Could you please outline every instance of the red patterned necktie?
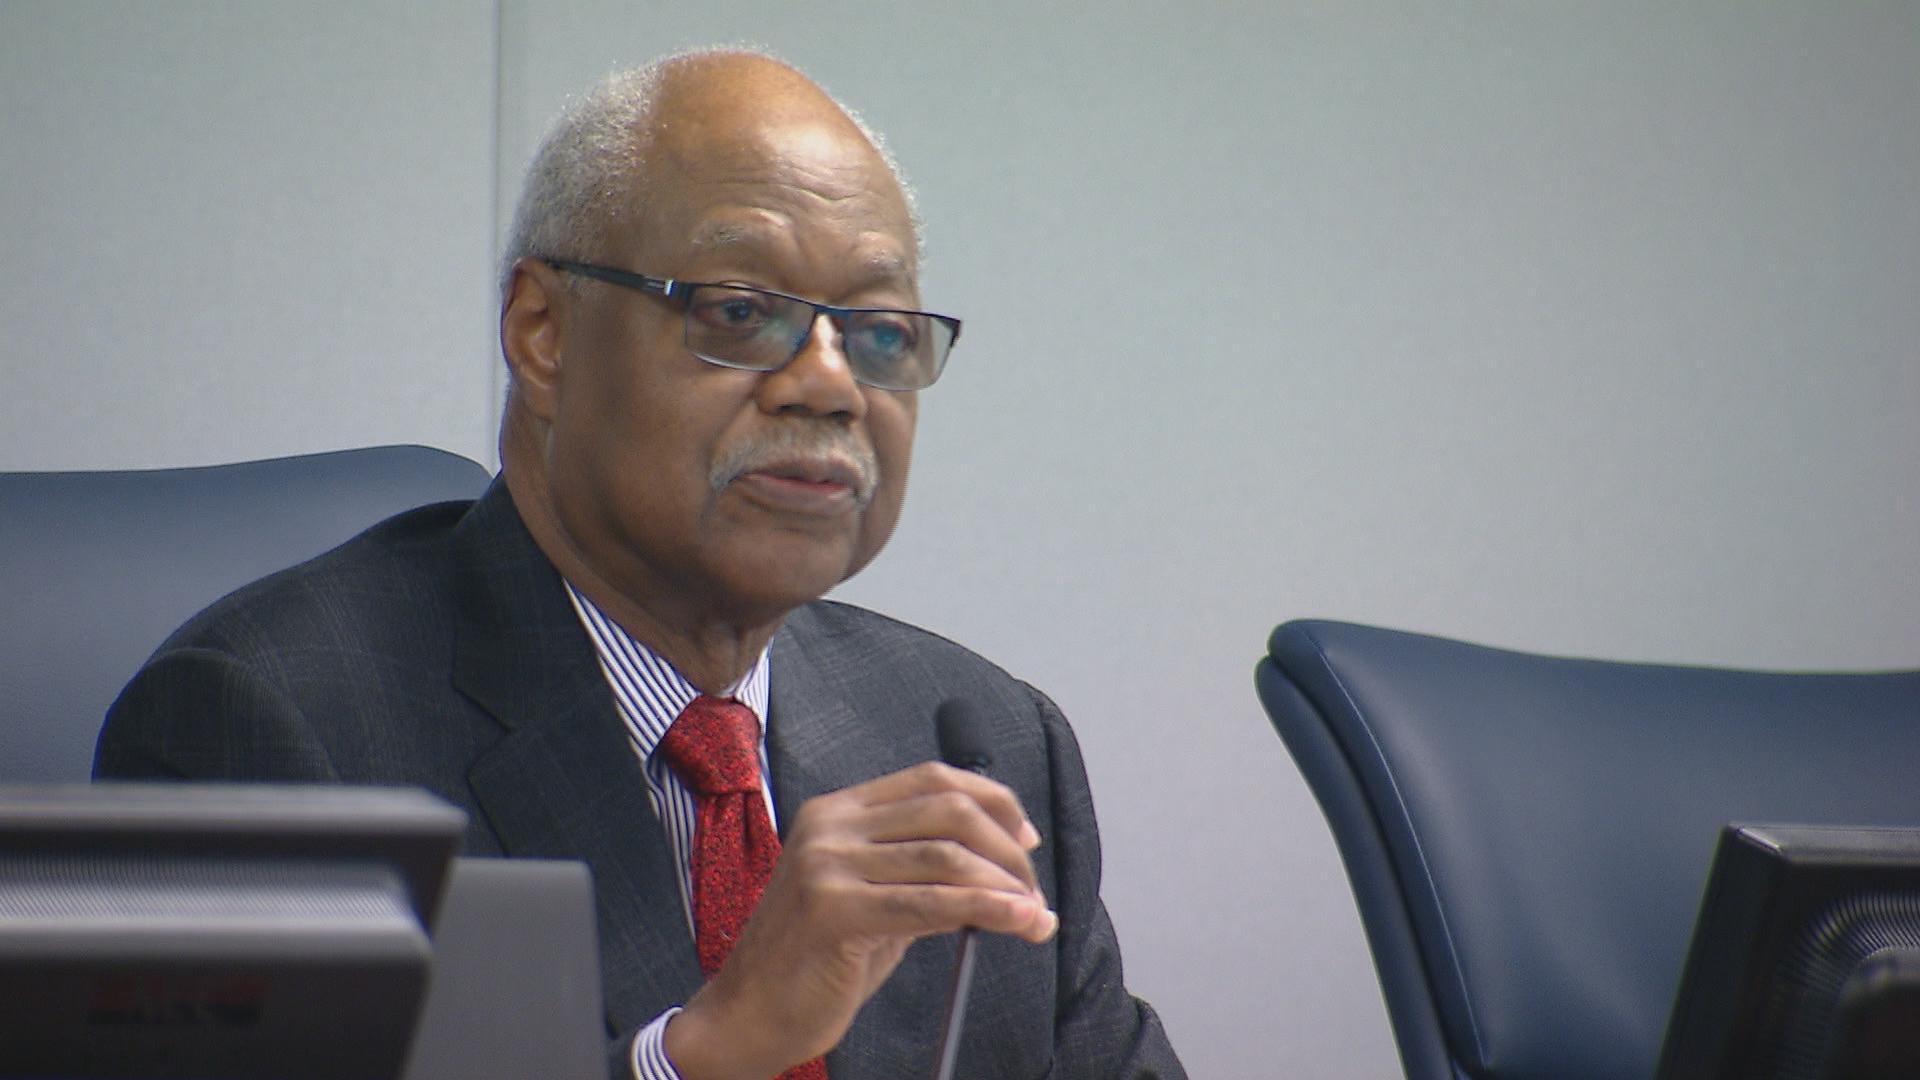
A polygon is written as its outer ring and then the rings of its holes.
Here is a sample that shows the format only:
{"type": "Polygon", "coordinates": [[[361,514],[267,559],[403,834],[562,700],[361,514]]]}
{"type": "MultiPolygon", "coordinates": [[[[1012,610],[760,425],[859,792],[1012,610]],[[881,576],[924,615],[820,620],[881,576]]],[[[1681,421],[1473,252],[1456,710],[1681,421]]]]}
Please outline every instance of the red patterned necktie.
{"type": "MultiPolygon", "coordinates": [[[[692,899],[697,953],[703,971],[710,977],[722,966],[767,885],[780,852],[780,843],[767,811],[760,778],[760,725],[751,709],[735,701],[702,695],[690,702],[661,739],[658,748],[683,783],[697,795],[696,829],[691,860],[692,899]]],[[[781,1073],[780,1080],[828,1080],[823,1059],[814,1059],[781,1073]]]]}

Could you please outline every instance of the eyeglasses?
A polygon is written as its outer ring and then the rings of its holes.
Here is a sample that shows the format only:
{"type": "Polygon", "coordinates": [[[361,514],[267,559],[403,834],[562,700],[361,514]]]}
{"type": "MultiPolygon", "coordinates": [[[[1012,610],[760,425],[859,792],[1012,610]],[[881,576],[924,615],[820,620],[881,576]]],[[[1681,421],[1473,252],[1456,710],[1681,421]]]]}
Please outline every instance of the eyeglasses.
{"type": "Polygon", "coordinates": [[[841,334],[841,345],[855,379],[865,385],[890,391],[915,391],[934,384],[961,329],[960,319],[920,311],[833,306],[761,288],[656,278],[593,264],[551,258],[543,260],[556,269],[680,302],[684,310],[684,344],[700,359],[722,367],[767,372],[787,366],[805,345],[820,314],[831,318],[841,334]]]}

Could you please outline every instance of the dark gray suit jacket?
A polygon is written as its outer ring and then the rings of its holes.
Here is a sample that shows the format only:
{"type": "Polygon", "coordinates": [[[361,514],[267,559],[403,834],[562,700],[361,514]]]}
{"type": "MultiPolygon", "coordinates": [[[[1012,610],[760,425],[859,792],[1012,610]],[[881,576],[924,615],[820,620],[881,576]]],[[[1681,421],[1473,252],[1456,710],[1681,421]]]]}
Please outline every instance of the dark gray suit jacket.
{"type": "MultiPolygon", "coordinates": [[[[439,504],[394,517],[330,553],[242,589],[197,616],[165,642],[112,706],[97,749],[96,776],[288,780],[424,786],[468,811],[467,854],[585,859],[595,877],[607,1019],[616,1060],[637,1027],[693,994],[702,982],[668,846],[591,644],[566,598],[560,577],[529,536],[499,480],[478,502],[439,504]]],[[[1184,1077],[1154,1011],[1126,993],[1114,934],[1099,896],[1099,840],[1079,750],[1069,726],[1046,697],[954,643],[856,608],[822,601],[795,611],[773,641],[768,746],[776,811],[786,824],[805,800],[936,756],[931,715],[946,697],[971,697],[993,721],[994,775],[1015,790],[1044,840],[1034,857],[1042,885],[1061,916],[1061,933],[1045,946],[985,936],[960,1061],[962,1077],[1184,1077]]],[[[929,1072],[953,961],[952,938],[918,942],[827,1059],[834,1080],[893,1080],[929,1072]]]]}

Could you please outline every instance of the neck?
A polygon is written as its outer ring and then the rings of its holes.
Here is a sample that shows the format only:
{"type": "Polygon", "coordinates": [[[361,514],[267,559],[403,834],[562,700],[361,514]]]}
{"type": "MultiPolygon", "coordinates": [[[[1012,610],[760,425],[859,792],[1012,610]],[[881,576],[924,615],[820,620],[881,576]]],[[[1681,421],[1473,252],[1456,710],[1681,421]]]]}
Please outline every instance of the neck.
{"type": "Polygon", "coordinates": [[[623,587],[585,556],[556,512],[536,436],[523,416],[510,416],[501,433],[500,450],[503,476],[515,507],[537,546],[568,582],[633,638],[669,661],[699,692],[717,695],[739,682],[763,652],[785,617],[737,619],[677,599],[669,590],[646,590],[623,587]]]}

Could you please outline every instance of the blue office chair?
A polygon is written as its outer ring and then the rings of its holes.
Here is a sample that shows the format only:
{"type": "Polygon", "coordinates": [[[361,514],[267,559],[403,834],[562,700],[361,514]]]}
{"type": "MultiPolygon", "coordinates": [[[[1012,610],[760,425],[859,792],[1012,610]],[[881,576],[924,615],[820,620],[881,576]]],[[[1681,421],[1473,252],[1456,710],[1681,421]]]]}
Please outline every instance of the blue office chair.
{"type": "Polygon", "coordinates": [[[198,468],[86,472],[0,473],[0,781],[86,781],[96,738],[107,708],[143,660],[173,629],[214,600],[245,583],[325,551],[386,516],[429,502],[477,497],[489,481],[485,468],[461,456],[421,446],[387,446],[198,468]]]}
{"type": "Polygon", "coordinates": [[[1255,675],[1261,701],[1328,819],[1360,911],[1406,1074],[1413,1080],[1645,1080],[1653,1075],[1719,830],[1728,822],[1920,826],[1920,671],[1878,674],[1780,674],[1552,658],[1349,624],[1302,620],[1277,627],[1255,675]]]}

